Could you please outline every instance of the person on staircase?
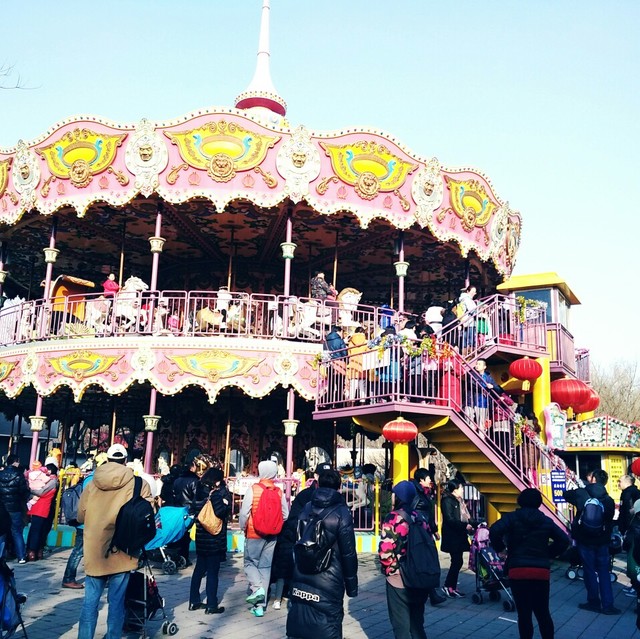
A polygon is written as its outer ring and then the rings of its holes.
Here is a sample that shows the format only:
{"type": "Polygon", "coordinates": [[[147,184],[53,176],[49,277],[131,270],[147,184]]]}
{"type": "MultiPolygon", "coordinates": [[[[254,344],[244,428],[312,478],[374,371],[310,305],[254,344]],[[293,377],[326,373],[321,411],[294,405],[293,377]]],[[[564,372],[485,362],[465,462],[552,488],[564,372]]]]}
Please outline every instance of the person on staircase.
{"type": "Polygon", "coordinates": [[[462,333],[462,354],[463,358],[469,357],[473,352],[476,346],[477,333],[475,312],[478,304],[474,301],[477,291],[475,286],[468,286],[462,290],[459,299],[459,304],[462,306],[463,314],[460,321],[463,328],[462,333]]]}

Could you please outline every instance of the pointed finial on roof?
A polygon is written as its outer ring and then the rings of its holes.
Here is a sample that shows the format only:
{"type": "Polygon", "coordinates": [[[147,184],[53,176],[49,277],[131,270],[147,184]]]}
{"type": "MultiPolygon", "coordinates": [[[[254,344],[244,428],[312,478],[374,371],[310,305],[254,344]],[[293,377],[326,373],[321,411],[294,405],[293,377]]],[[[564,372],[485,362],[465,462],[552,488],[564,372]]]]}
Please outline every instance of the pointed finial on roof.
{"type": "Polygon", "coordinates": [[[254,76],[248,88],[236,98],[236,108],[242,109],[261,108],[267,109],[282,116],[286,114],[286,103],[278,94],[273,85],[270,72],[269,22],[270,14],[270,0],[263,0],[257,63],[254,76]]]}

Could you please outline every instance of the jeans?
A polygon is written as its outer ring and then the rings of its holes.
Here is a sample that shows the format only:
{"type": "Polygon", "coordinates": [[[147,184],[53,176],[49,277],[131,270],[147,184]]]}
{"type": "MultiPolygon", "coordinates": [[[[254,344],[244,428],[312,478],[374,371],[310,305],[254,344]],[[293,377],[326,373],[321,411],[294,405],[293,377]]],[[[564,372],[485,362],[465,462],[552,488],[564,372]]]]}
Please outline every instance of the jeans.
{"type": "Polygon", "coordinates": [[[9,513],[11,520],[11,531],[16,559],[20,560],[25,559],[26,550],[23,532],[24,530],[24,517],[22,511],[9,513]]]}
{"type": "Polygon", "coordinates": [[[596,546],[585,545],[579,542],[578,547],[583,563],[584,581],[587,592],[587,597],[588,603],[598,606],[601,605],[604,610],[613,607],[613,595],[609,572],[610,568],[610,557],[608,545],[596,546]]]}
{"type": "Polygon", "coordinates": [[[104,639],[121,639],[125,616],[125,595],[130,573],[126,572],[99,577],[86,576],[85,585],[84,599],[80,613],[78,635],[78,639],[93,639],[96,627],[101,596],[104,589],[108,584],[107,602],[108,600],[107,632],[104,639]]]}
{"type": "Polygon", "coordinates": [[[31,516],[31,522],[27,538],[27,549],[37,554],[40,549],[44,547],[44,540],[43,538],[46,533],[47,518],[38,516],[31,516]]]}
{"type": "Polygon", "coordinates": [[[538,623],[541,639],[554,639],[554,625],[550,614],[549,607],[550,581],[544,580],[511,580],[510,584],[518,615],[519,639],[532,639],[534,632],[531,614],[535,614],[538,623]]]}
{"type": "Polygon", "coordinates": [[[206,575],[206,584],[207,608],[218,608],[218,602],[217,594],[218,586],[218,578],[220,567],[220,554],[207,555],[197,554],[196,565],[193,572],[190,587],[190,591],[189,604],[196,604],[201,603],[200,593],[200,589],[202,578],[206,575]]]}
{"type": "MultiPolygon", "coordinates": [[[[262,538],[258,539],[245,539],[244,558],[244,571],[252,591],[262,587],[267,594],[270,582],[271,567],[276,543],[276,536],[266,539],[262,538]]],[[[261,606],[266,608],[266,603],[262,603],[261,606]]]]}
{"type": "Polygon", "coordinates": [[[425,603],[428,596],[428,591],[411,591],[401,588],[395,588],[386,582],[386,590],[388,612],[395,639],[428,639],[424,627],[424,617],[425,603]]]}
{"type": "Polygon", "coordinates": [[[62,583],[68,583],[76,581],[78,565],[83,557],[83,528],[78,527],[76,530],[75,544],[67,562],[62,580],[62,583]]]}

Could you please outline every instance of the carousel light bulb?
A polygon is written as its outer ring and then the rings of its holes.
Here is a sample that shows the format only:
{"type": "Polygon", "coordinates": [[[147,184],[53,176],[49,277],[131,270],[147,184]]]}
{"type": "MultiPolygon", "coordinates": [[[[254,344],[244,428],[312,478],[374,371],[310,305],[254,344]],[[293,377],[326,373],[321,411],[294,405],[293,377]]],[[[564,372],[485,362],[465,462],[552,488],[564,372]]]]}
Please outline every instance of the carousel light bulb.
{"type": "Polygon", "coordinates": [[[4,270],[0,270],[0,285],[5,283],[8,272],[4,270]]]}
{"type": "Polygon", "coordinates": [[[284,260],[285,259],[294,259],[294,252],[297,247],[296,243],[288,242],[284,242],[280,244],[284,260]]]}
{"type": "Polygon", "coordinates": [[[155,432],[157,429],[159,421],[161,417],[157,415],[143,415],[143,419],[145,426],[145,431],[150,432],[155,432]]]}
{"type": "Polygon", "coordinates": [[[50,264],[54,264],[60,251],[55,248],[48,247],[43,249],[45,256],[45,263],[50,264]]]}
{"type": "Polygon", "coordinates": [[[284,419],[283,422],[284,428],[284,432],[285,436],[292,437],[296,436],[297,431],[297,427],[299,423],[299,420],[291,419],[284,419]]]}
{"type": "Polygon", "coordinates": [[[45,426],[46,422],[46,417],[42,416],[29,416],[30,424],[30,428],[32,432],[41,432],[45,426]]]}
{"type": "Polygon", "coordinates": [[[151,253],[161,253],[163,249],[164,244],[167,239],[159,236],[153,236],[149,238],[150,245],[150,249],[151,253]]]}
{"type": "Polygon", "coordinates": [[[397,277],[405,277],[408,271],[409,263],[405,261],[399,261],[394,263],[395,268],[397,277]]]}

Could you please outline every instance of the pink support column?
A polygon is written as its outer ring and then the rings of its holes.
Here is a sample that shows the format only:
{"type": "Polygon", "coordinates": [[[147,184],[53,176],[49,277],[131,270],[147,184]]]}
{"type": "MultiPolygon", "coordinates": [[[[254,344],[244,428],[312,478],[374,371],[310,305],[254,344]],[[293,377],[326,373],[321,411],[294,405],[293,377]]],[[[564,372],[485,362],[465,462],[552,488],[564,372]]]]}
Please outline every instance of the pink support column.
{"type": "Polygon", "coordinates": [[[45,255],[45,261],[47,265],[46,270],[43,299],[48,300],[51,296],[50,285],[51,285],[53,270],[53,266],[56,260],[58,251],[56,247],[57,222],[55,218],[52,222],[49,245],[47,249],[44,249],[45,255]]]}
{"type": "Polygon", "coordinates": [[[281,247],[284,261],[284,274],[283,293],[286,301],[283,306],[283,334],[288,335],[288,328],[290,311],[288,301],[290,293],[291,267],[291,262],[294,257],[294,253],[296,246],[292,241],[292,231],[293,227],[291,211],[289,210],[287,217],[286,225],[285,242],[281,243],[281,247]]]}
{"type": "Polygon", "coordinates": [[[6,242],[3,241],[0,250],[0,309],[2,305],[1,299],[2,295],[3,287],[7,273],[5,270],[5,266],[7,259],[6,242]]]}
{"type": "Polygon", "coordinates": [[[288,418],[283,420],[285,431],[287,438],[286,465],[286,476],[288,480],[286,490],[287,499],[290,503],[291,491],[291,480],[293,473],[293,442],[297,427],[299,422],[294,419],[295,409],[295,393],[293,388],[289,388],[287,399],[288,418]]]}
{"type": "Polygon", "coordinates": [[[156,408],[157,392],[155,388],[151,388],[151,392],[149,408],[149,414],[145,416],[146,443],[145,448],[144,469],[146,473],[152,473],[153,460],[152,456],[153,452],[153,445],[155,428],[157,428],[157,420],[151,420],[147,421],[148,418],[156,417],[155,412],[156,408]]]}
{"type": "Polygon", "coordinates": [[[43,400],[42,396],[38,395],[36,405],[35,413],[31,418],[32,443],[31,447],[29,467],[37,458],[39,439],[39,433],[43,426],[42,414],[43,400]]]}
{"type": "Polygon", "coordinates": [[[405,292],[405,278],[409,264],[405,261],[404,242],[404,234],[402,230],[399,233],[398,245],[399,249],[398,254],[398,261],[394,263],[398,280],[398,312],[404,312],[405,292]]]}

